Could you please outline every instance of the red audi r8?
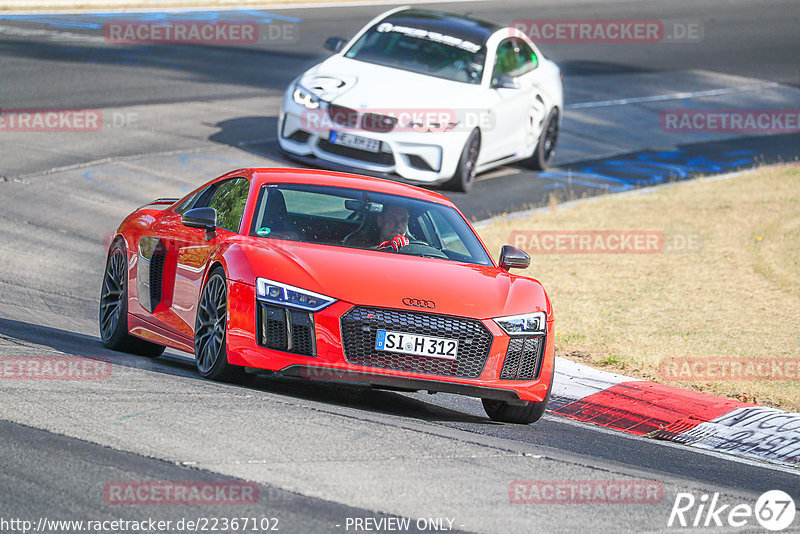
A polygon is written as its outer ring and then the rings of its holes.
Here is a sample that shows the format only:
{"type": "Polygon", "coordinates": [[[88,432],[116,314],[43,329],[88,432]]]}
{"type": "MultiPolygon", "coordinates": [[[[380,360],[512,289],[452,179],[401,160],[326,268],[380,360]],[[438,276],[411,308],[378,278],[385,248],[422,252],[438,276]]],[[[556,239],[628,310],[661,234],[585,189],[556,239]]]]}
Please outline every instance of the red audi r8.
{"type": "Polygon", "coordinates": [[[496,421],[531,423],[543,416],[554,375],[553,314],[546,292],[537,280],[508,273],[510,268],[526,268],[531,260],[525,252],[506,245],[497,264],[462,213],[443,195],[408,185],[336,172],[292,169],[241,169],[214,179],[181,199],[159,199],[130,214],[120,226],[109,248],[100,301],[100,333],[105,347],[155,357],[167,346],[194,354],[199,374],[213,380],[233,380],[254,369],[307,379],[340,380],[386,389],[457,393],[481,398],[487,414],[496,421]]]}

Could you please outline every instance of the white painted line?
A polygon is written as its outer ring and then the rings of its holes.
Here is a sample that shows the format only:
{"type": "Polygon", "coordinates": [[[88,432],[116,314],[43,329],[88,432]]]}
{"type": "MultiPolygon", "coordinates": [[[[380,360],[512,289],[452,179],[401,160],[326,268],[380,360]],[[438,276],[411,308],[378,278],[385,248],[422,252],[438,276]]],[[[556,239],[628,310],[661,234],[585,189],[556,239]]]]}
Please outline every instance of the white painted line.
{"type": "Polygon", "coordinates": [[[515,175],[520,174],[520,171],[511,167],[501,167],[499,168],[488,172],[476,178],[476,181],[480,181],[492,179],[510,175],[515,175]]]}
{"type": "Polygon", "coordinates": [[[635,97],[623,99],[619,99],[571,104],[565,106],[565,110],[577,109],[606,107],[642,103],[706,97],[761,90],[768,88],[773,88],[781,86],[781,83],[769,82],[770,83],[757,84],[738,87],[723,88],[710,90],[683,92],[642,97],[635,97]]]}
{"type": "Polygon", "coordinates": [[[558,357],[555,364],[556,372],[553,387],[552,394],[563,399],[578,400],[600,392],[622,382],[633,381],[637,379],[616,374],[589,367],[582,364],[558,357]]]}
{"type": "Polygon", "coordinates": [[[0,35],[15,37],[43,37],[58,41],[88,42],[108,44],[108,41],[103,37],[92,34],[82,34],[65,31],[60,31],[30,28],[20,28],[9,26],[0,25],[0,35]]]}

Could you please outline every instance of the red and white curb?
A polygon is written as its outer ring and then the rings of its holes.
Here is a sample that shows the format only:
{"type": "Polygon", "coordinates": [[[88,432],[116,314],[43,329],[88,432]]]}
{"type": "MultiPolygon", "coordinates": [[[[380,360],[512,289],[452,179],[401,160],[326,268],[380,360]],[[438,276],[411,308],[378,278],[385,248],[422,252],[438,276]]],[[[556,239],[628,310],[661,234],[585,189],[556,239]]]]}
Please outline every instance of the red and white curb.
{"type": "Polygon", "coordinates": [[[553,389],[548,407],[550,411],[572,419],[591,423],[637,435],[676,442],[699,448],[767,461],[785,466],[800,467],[800,414],[782,411],[628,377],[595,369],[557,357],[553,389]]]}

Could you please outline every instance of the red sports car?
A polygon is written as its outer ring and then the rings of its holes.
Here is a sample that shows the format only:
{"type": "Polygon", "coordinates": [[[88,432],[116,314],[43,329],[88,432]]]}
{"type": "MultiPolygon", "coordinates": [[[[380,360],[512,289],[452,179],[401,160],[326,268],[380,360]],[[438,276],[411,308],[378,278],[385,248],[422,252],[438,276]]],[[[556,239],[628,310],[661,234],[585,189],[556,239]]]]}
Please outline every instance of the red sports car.
{"type": "Polygon", "coordinates": [[[215,380],[234,380],[253,369],[310,379],[347,381],[386,389],[458,393],[481,398],[487,414],[495,420],[527,424],[541,418],[549,397],[554,373],[553,318],[550,301],[539,281],[508,273],[509,268],[526,268],[531,260],[524,251],[504,245],[497,265],[462,213],[444,196],[419,188],[378,179],[325,171],[289,169],[241,169],[214,179],[181,199],[159,199],[137,210],[125,219],[111,242],[100,300],[100,332],[105,347],[158,357],[167,346],[194,354],[200,375],[215,380]]]}

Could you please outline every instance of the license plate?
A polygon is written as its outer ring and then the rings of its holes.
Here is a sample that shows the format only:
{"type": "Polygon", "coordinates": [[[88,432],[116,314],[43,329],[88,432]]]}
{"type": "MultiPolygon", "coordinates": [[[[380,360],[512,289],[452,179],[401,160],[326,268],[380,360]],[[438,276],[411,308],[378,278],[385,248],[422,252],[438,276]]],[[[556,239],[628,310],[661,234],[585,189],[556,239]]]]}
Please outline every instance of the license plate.
{"type": "Polygon", "coordinates": [[[376,153],[380,151],[380,141],[373,139],[358,136],[353,134],[331,131],[329,139],[330,143],[368,151],[376,153]]]}
{"type": "Polygon", "coordinates": [[[413,355],[455,360],[457,356],[458,340],[383,330],[378,330],[375,348],[380,351],[387,351],[413,355]]]}

